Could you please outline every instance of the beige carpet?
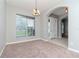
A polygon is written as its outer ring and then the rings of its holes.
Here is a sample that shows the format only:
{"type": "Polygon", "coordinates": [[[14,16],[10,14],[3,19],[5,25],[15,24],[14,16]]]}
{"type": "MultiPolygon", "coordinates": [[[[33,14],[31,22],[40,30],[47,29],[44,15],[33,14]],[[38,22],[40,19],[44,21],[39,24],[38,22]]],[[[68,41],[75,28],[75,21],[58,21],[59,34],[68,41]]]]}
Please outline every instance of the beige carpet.
{"type": "Polygon", "coordinates": [[[3,52],[1,56],[3,58],[72,58],[70,57],[75,58],[73,57],[77,58],[78,57],[79,59],[79,54],[72,52],[66,49],[55,44],[50,43],[45,41],[39,40],[34,40],[36,41],[24,42],[26,43],[13,44],[6,46],[6,47],[3,52]]]}
{"type": "Polygon", "coordinates": [[[65,48],[68,48],[68,38],[64,38],[58,39],[59,38],[55,39],[47,40],[50,41],[52,43],[54,43],[61,46],[65,48]]]}

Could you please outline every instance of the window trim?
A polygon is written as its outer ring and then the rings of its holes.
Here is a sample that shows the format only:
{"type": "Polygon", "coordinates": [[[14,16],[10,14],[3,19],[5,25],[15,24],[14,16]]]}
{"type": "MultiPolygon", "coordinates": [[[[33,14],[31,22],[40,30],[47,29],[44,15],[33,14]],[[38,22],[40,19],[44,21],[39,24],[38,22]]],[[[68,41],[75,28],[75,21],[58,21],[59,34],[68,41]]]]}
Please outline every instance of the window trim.
{"type": "Polygon", "coordinates": [[[17,15],[25,17],[32,19],[36,20],[35,19],[35,17],[29,16],[19,14],[15,14],[17,15]]]}

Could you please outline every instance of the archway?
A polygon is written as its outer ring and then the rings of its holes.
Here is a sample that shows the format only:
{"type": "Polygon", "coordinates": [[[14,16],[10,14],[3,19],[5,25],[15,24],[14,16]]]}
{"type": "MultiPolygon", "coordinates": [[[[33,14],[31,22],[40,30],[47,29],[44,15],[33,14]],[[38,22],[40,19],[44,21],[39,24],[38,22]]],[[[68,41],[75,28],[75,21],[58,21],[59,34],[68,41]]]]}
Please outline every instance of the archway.
{"type": "Polygon", "coordinates": [[[59,45],[64,45],[64,47],[68,47],[68,8],[66,7],[59,7],[55,9],[48,15],[49,20],[48,18],[48,33],[50,37],[51,40],[53,41],[57,41],[57,43],[61,44],[59,45]],[[49,25],[50,23],[50,27],[49,25]],[[49,21],[50,21],[50,22],[49,23],[49,21]]]}

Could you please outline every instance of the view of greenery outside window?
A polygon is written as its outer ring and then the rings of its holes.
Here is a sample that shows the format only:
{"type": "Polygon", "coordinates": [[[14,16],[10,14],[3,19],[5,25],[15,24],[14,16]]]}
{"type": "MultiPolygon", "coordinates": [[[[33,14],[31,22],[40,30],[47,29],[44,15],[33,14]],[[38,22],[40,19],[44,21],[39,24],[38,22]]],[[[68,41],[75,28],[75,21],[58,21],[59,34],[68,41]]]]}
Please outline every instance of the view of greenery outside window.
{"type": "Polygon", "coordinates": [[[31,36],[35,36],[35,18],[34,17],[30,17],[21,15],[16,15],[16,37],[24,37],[31,36]]]}

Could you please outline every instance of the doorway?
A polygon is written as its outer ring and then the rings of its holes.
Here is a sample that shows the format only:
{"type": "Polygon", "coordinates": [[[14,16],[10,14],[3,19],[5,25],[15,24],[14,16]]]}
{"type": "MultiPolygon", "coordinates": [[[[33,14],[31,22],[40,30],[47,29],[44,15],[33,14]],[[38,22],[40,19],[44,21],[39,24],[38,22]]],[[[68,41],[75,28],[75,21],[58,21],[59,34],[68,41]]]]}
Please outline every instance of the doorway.
{"type": "Polygon", "coordinates": [[[53,12],[50,14],[48,18],[50,18],[48,19],[48,25],[49,25],[48,27],[48,33],[50,37],[50,41],[54,43],[66,48],[68,47],[68,11],[66,7],[60,7],[55,9],[55,10],[53,10],[53,12]],[[49,28],[50,28],[50,31],[49,28]],[[50,21],[49,20],[50,19],[50,21]],[[49,24],[50,24],[50,25],[49,24]]]}
{"type": "Polygon", "coordinates": [[[61,33],[62,31],[61,35],[63,36],[60,37],[64,38],[68,38],[68,17],[64,18],[61,20],[61,33]]]}

